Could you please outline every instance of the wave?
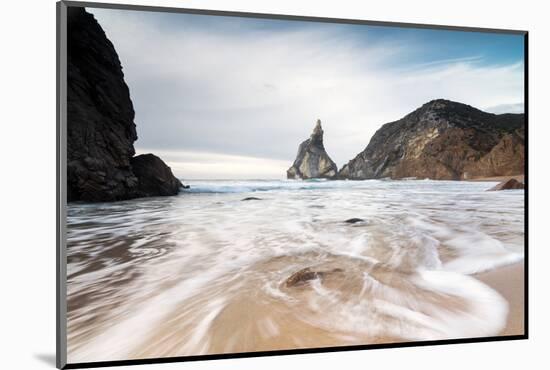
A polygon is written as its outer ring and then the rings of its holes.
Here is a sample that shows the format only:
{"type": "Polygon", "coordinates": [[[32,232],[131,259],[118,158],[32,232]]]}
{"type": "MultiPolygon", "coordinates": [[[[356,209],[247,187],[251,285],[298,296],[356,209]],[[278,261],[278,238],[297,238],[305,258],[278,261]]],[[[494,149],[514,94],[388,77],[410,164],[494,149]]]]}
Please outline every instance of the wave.
{"type": "Polygon", "coordinates": [[[192,187],[182,196],[140,199],[109,204],[68,204],[68,309],[69,357],[71,361],[89,361],[277,349],[290,348],[329,346],[387,341],[424,340],[497,335],[504,325],[508,308],[500,295],[470,275],[522,260],[524,251],[524,191],[486,192],[491,183],[419,180],[317,181],[227,181],[196,180],[185,182],[192,187]],[[343,272],[312,281],[298,289],[289,289],[283,284],[289,276],[304,268],[343,272]],[[262,192],[262,202],[240,202],[246,192],[262,192]],[[346,223],[350,218],[360,218],[364,222],[346,223]]]}
{"type": "MultiPolygon", "coordinates": [[[[345,187],[346,181],[332,181],[321,179],[312,179],[310,180],[247,180],[243,181],[219,180],[193,180],[185,181],[186,185],[190,185],[190,189],[183,189],[181,193],[234,193],[261,192],[283,190],[300,190],[333,189],[345,187]]],[[[370,181],[379,181],[377,180],[367,180],[370,181]]]]}
{"type": "MultiPolygon", "coordinates": [[[[182,189],[182,193],[237,193],[279,191],[316,190],[343,189],[362,189],[383,188],[387,187],[397,189],[403,189],[411,186],[411,183],[416,184],[422,184],[424,188],[447,188],[451,191],[455,189],[459,189],[464,182],[409,178],[396,181],[388,178],[382,179],[358,180],[335,180],[319,179],[297,180],[182,180],[185,184],[191,187],[187,189],[182,189]]],[[[483,190],[495,183],[490,181],[488,182],[478,182],[470,186],[483,190]]]]}

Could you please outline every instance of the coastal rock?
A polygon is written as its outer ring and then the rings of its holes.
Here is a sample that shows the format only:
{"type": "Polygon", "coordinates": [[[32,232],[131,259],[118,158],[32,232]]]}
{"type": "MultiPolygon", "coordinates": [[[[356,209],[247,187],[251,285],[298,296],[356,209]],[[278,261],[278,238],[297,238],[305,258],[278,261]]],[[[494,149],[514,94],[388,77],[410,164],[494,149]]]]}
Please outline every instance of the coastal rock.
{"type": "MultiPolygon", "coordinates": [[[[113,201],[133,198],[143,196],[138,179],[132,169],[131,159],[135,153],[133,144],[137,139],[136,126],[134,122],[134,110],[128,87],[125,82],[121,64],[113,45],[107,38],[103,30],[94,17],[83,8],[70,6],[68,10],[67,31],[67,201],[113,201]]],[[[172,188],[177,180],[172,176],[167,187],[172,188]]],[[[151,195],[164,195],[159,192],[151,195]]]]}
{"type": "Polygon", "coordinates": [[[327,271],[315,271],[308,267],[300,270],[294,273],[288,278],[285,281],[286,287],[294,287],[301,286],[312,280],[321,279],[330,274],[343,272],[342,268],[335,268],[331,270],[327,271]]]}
{"type": "Polygon", "coordinates": [[[326,178],[330,179],[337,175],[337,166],[331,159],[326,152],[323,142],[323,137],[324,133],[321,126],[321,121],[318,119],[316,125],[310,138],[301,143],[299,147],[297,156],[292,166],[287,170],[287,179],[298,179],[326,178]]]}
{"type": "Polygon", "coordinates": [[[520,182],[513,178],[505,181],[503,181],[492,188],[487,190],[490,191],[511,190],[518,189],[523,189],[525,188],[524,184],[520,182]]]}
{"type": "Polygon", "coordinates": [[[524,127],[509,133],[504,134],[498,143],[492,148],[490,152],[480,158],[480,160],[474,163],[470,163],[466,165],[464,170],[467,177],[504,176],[523,174],[525,162],[524,127]]]}
{"type": "Polygon", "coordinates": [[[178,194],[179,190],[183,186],[179,180],[175,178],[170,168],[158,157],[152,154],[143,154],[131,158],[131,164],[133,172],[137,178],[138,182],[137,191],[138,196],[144,197],[151,196],[166,196],[178,194]]]}
{"type": "Polygon", "coordinates": [[[352,218],[345,220],[345,223],[353,224],[358,223],[364,222],[364,220],[360,218],[352,218]]]}
{"type": "Polygon", "coordinates": [[[365,149],[343,167],[337,176],[344,179],[401,178],[411,177],[436,179],[457,180],[484,177],[522,174],[524,170],[524,114],[505,114],[497,115],[484,112],[467,105],[442,99],[438,99],[425,104],[400,120],[383,125],[374,135],[365,149]]]}
{"type": "Polygon", "coordinates": [[[261,198],[253,197],[248,197],[244,198],[240,201],[248,201],[257,200],[261,200],[261,198]]]}
{"type": "Polygon", "coordinates": [[[285,284],[288,287],[293,287],[299,285],[305,284],[307,282],[321,277],[322,274],[318,273],[320,272],[313,271],[309,268],[305,268],[294,273],[288,278],[286,279],[285,284]]]}

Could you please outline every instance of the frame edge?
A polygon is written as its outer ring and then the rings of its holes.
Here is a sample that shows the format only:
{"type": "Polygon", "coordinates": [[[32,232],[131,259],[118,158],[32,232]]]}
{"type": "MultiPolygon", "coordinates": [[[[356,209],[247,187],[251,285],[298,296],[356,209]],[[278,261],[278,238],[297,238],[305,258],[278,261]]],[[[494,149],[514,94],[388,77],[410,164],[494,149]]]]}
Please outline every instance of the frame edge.
{"type": "Polygon", "coordinates": [[[57,133],[56,148],[56,247],[56,368],[61,369],[137,365],[239,358],[256,358],[268,356],[277,356],[377,349],[415,347],[520,340],[529,340],[528,287],[529,274],[528,251],[528,198],[529,179],[528,142],[529,123],[528,76],[528,39],[529,31],[525,30],[499,29],[399,22],[364,20],[356,19],[246,12],[209,9],[103,3],[84,1],[61,0],[56,3],[56,129],[57,133]],[[67,276],[66,241],[66,219],[67,215],[66,186],[67,92],[67,7],[85,7],[141,11],[183,13],[203,15],[275,19],[300,21],[337,23],[447,30],[455,31],[495,33],[520,35],[524,37],[524,63],[525,143],[525,255],[525,274],[524,331],[523,335],[446,339],[433,341],[393,343],[386,345],[367,345],[298,349],[261,352],[247,352],[213,355],[185,356],[158,358],[104,361],[67,364],[67,337],[66,280],[67,276]]]}
{"type": "Polygon", "coordinates": [[[67,96],[66,86],[67,78],[67,4],[60,0],[56,5],[56,132],[56,176],[57,180],[56,187],[56,270],[56,368],[61,369],[67,365],[66,294],[66,182],[66,126],[67,112],[66,108],[67,96]]]}
{"type": "Polygon", "coordinates": [[[335,18],[319,16],[305,16],[293,14],[258,13],[254,12],[236,11],[210,9],[144,5],[137,5],[117,3],[108,3],[88,1],[70,0],[61,0],[66,6],[85,7],[124,10],[178,13],[217,16],[240,17],[262,19],[274,19],[292,21],[299,21],[350,24],[393,27],[432,29],[468,32],[478,32],[507,34],[524,35],[529,31],[525,30],[505,29],[500,29],[484,27],[462,26],[458,26],[438,24],[414,23],[391,21],[381,21],[347,18],[335,18]]]}

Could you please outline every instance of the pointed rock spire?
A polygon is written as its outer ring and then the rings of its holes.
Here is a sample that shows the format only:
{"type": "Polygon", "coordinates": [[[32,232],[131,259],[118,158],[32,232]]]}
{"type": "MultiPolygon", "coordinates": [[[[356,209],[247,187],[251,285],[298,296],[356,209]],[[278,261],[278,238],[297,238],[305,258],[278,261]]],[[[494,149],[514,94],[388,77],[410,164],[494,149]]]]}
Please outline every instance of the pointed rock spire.
{"type": "Polygon", "coordinates": [[[318,145],[323,146],[323,135],[324,133],[321,125],[321,121],[322,120],[318,119],[315,126],[313,131],[310,137],[311,143],[314,144],[318,145]]]}
{"type": "Polygon", "coordinates": [[[291,179],[302,178],[300,179],[321,178],[334,178],[337,174],[337,166],[326,153],[323,142],[323,137],[324,133],[322,128],[320,119],[318,119],[310,138],[301,143],[299,147],[297,156],[293,164],[287,172],[287,178],[291,179]]]}

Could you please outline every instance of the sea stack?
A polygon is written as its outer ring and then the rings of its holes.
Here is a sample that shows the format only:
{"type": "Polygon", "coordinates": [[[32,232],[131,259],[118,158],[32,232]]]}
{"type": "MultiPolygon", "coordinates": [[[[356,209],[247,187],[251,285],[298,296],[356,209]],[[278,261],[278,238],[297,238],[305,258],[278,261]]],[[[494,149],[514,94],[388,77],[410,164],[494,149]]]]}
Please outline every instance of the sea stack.
{"type": "Polygon", "coordinates": [[[133,144],[137,139],[136,126],[134,122],[134,110],[128,87],[124,79],[121,63],[114,47],[92,14],[86,12],[84,8],[70,6],[68,10],[67,41],[67,201],[115,201],[145,196],[176,195],[181,187],[180,181],[174,177],[170,169],[160,158],[149,155],[134,157],[135,151],[133,144]]]}
{"type": "Polygon", "coordinates": [[[411,177],[441,180],[463,180],[484,177],[519,175],[524,173],[525,147],[524,114],[494,114],[482,111],[468,105],[443,99],[438,99],[429,102],[397,121],[385,124],[375,133],[365,150],[360,153],[340,170],[338,177],[343,179],[404,178],[411,177]]]}
{"type": "Polygon", "coordinates": [[[318,119],[316,125],[310,138],[301,143],[298,150],[297,156],[293,164],[287,171],[287,179],[304,179],[323,178],[330,179],[335,178],[338,172],[336,164],[331,159],[326,152],[323,142],[323,137],[324,133],[321,125],[321,121],[318,119]]]}

